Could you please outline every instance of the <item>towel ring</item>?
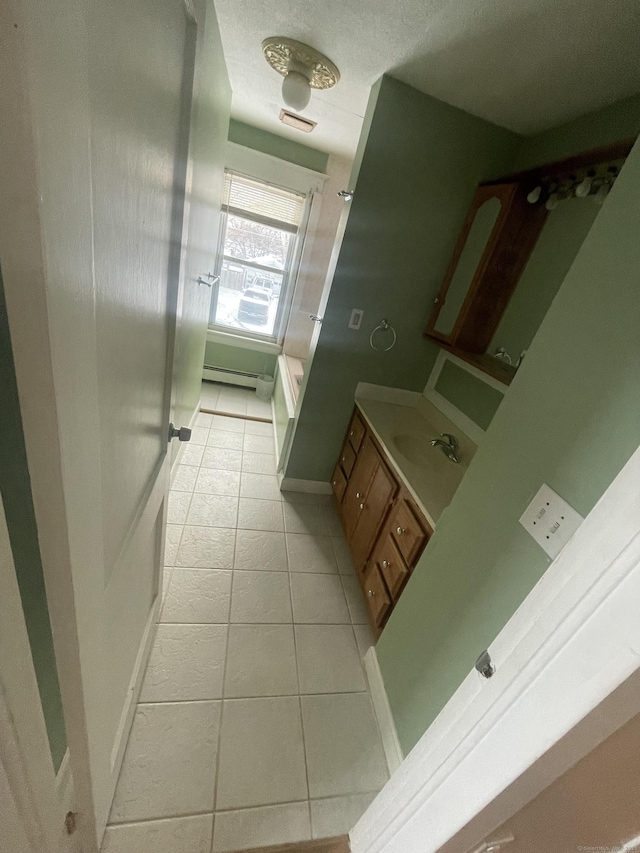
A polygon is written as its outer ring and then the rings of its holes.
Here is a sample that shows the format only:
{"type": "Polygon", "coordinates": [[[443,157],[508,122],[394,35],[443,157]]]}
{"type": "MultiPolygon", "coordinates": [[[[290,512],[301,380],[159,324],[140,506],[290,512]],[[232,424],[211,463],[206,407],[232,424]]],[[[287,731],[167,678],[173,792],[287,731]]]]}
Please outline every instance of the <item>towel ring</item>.
{"type": "Polygon", "coordinates": [[[396,331],[389,323],[387,319],[383,319],[378,326],[373,329],[370,336],[370,344],[371,348],[378,352],[386,352],[390,350],[395,346],[397,339],[396,331]],[[374,336],[377,331],[385,331],[387,330],[391,330],[393,337],[393,339],[389,346],[381,348],[376,347],[374,344],[374,336]]]}

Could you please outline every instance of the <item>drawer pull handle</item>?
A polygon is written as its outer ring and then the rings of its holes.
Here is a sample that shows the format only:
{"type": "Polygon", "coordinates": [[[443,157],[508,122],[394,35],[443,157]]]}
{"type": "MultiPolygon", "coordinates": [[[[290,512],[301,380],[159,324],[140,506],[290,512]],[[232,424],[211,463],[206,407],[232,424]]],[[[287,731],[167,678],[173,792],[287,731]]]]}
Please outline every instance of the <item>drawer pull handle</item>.
{"type": "Polygon", "coordinates": [[[389,568],[391,565],[392,564],[385,560],[383,560],[382,563],[382,567],[385,569],[389,568]]]}
{"type": "Polygon", "coordinates": [[[356,492],[356,498],[358,499],[362,498],[362,494],[360,492],[356,492]]]}
{"type": "Polygon", "coordinates": [[[365,508],[365,504],[364,503],[360,503],[359,506],[360,510],[363,510],[365,508]]]}
{"type": "Polygon", "coordinates": [[[368,597],[373,598],[375,594],[373,590],[369,589],[367,592],[368,597]]]}
{"type": "Polygon", "coordinates": [[[346,461],[346,456],[343,456],[341,461],[344,462],[346,461]]]}
{"type": "Polygon", "coordinates": [[[398,535],[402,535],[405,532],[403,528],[399,526],[396,531],[398,535]]]}
{"type": "Polygon", "coordinates": [[[354,435],[354,431],[352,429],[350,432],[350,436],[353,436],[354,435]]]}
{"type": "Polygon", "coordinates": [[[333,483],[334,486],[338,485],[337,484],[337,480],[334,480],[333,483]]]}

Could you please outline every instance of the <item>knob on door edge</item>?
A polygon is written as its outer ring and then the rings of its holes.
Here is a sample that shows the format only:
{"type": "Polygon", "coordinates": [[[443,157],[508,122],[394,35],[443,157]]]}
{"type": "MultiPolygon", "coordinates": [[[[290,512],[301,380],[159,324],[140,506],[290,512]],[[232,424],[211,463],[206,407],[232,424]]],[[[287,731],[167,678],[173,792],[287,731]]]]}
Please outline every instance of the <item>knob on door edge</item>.
{"type": "Polygon", "coordinates": [[[178,428],[172,423],[170,423],[169,428],[169,442],[174,438],[178,438],[182,442],[190,441],[192,432],[190,428],[186,427],[182,427],[178,428]]]}

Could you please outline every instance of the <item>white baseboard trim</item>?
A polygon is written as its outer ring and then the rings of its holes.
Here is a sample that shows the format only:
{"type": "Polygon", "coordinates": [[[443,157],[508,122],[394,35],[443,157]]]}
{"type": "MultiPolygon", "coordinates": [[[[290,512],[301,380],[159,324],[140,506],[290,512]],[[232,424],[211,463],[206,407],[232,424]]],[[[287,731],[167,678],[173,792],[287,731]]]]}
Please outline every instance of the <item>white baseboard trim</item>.
{"type": "Polygon", "coordinates": [[[283,477],[280,483],[280,487],[281,491],[289,491],[328,495],[332,494],[332,489],[329,482],[300,479],[283,477]]]}
{"type": "Polygon", "coordinates": [[[404,757],[399,741],[379,664],[375,647],[371,646],[363,658],[373,706],[377,719],[389,772],[391,776],[402,764],[404,757]]]}
{"type": "Polygon", "coordinates": [[[232,385],[256,388],[257,384],[257,377],[238,373],[233,373],[226,371],[218,370],[208,367],[203,367],[203,379],[232,385]]]}

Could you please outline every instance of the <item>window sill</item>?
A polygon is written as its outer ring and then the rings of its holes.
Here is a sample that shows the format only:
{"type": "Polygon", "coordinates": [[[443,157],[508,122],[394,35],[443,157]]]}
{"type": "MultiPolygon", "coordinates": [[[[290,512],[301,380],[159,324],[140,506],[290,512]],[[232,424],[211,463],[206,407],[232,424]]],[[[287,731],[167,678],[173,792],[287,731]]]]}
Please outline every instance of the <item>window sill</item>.
{"type": "Polygon", "coordinates": [[[279,344],[272,342],[260,340],[232,333],[228,333],[215,329],[209,328],[207,331],[207,341],[224,345],[236,347],[246,350],[278,355],[282,352],[282,348],[279,344]]]}

